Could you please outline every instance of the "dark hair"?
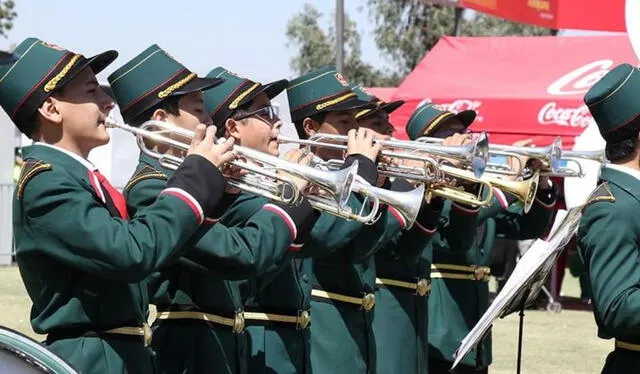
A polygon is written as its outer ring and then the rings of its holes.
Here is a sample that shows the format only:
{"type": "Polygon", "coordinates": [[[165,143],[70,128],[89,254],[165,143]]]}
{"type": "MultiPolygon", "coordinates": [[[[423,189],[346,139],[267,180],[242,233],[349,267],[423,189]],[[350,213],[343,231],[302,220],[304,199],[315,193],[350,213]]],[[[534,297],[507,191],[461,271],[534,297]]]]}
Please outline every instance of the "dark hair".
{"type": "Polygon", "coordinates": [[[179,101],[182,95],[177,95],[173,96],[169,96],[158,103],[137,116],[131,121],[132,126],[139,126],[146,121],[150,120],[156,110],[162,109],[173,115],[179,115],[179,101]]]}
{"type": "MultiPolygon", "coordinates": [[[[35,111],[32,116],[28,123],[28,127],[23,127],[21,130],[26,136],[32,140],[37,140],[33,139],[33,135],[40,129],[42,123],[40,119],[38,109],[45,103],[47,99],[45,99],[35,111]]],[[[63,94],[65,85],[57,88],[48,96],[53,97],[59,99],[62,94],[63,94]]]]}
{"type": "Polygon", "coordinates": [[[630,123],[622,128],[609,133],[604,137],[606,141],[605,152],[607,159],[612,162],[625,162],[634,157],[640,133],[640,119],[636,118],[630,123]]]}
{"type": "Polygon", "coordinates": [[[232,111],[229,116],[223,119],[222,123],[218,124],[213,124],[217,126],[216,133],[216,137],[220,138],[225,135],[226,127],[226,120],[230,118],[236,120],[249,113],[249,108],[253,103],[253,99],[248,102],[241,105],[232,111]]]}
{"type": "MultiPolygon", "coordinates": [[[[300,139],[307,139],[308,137],[305,130],[303,125],[304,119],[294,122],[295,127],[297,132],[300,139]]],[[[307,117],[305,118],[309,118],[318,123],[324,123],[325,120],[328,113],[326,112],[320,112],[314,114],[307,117]]]]}

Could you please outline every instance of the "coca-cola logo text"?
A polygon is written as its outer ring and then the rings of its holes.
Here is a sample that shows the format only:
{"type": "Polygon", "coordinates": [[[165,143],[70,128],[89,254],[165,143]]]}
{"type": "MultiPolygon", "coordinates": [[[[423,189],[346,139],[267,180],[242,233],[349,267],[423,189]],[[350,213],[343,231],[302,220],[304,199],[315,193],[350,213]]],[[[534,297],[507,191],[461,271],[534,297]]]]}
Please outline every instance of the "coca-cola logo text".
{"type": "Polygon", "coordinates": [[[547,89],[547,92],[552,95],[564,96],[565,95],[578,95],[586,93],[590,87],[591,87],[605,75],[614,64],[612,60],[605,59],[603,60],[594,61],[576,69],[564,75],[549,85],[547,89]]]}
{"type": "Polygon", "coordinates": [[[592,117],[586,105],[575,108],[559,108],[556,102],[549,102],[540,109],[538,116],[538,122],[542,125],[551,125],[553,124],[561,126],[586,128],[592,120],[592,117]]]}

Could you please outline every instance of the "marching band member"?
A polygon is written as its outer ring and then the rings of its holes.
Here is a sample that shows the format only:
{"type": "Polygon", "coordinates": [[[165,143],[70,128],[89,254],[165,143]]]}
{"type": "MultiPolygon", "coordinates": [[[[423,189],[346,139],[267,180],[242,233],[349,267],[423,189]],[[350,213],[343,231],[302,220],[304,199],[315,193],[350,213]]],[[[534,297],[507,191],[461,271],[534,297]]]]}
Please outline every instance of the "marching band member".
{"type": "MultiPolygon", "coordinates": [[[[554,212],[555,200],[555,190],[547,177],[540,177],[536,201],[528,214],[523,214],[521,207],[514,197],[494,188],[492,204],[481,208],[466,208],[452,202],[451,209],[463,210],[476,220],[474,226],[465,231],[449,231],[438,227],[435,237],[430,243],[433,248],[433,263],[431,267],[431,293],[428,307],[429,329],[429,370],[431,374],[448,373],[456,348],[486,310],[489,303],[489,264],[495,236],[511,239],[527,239],[543,236],[548,229],[554,212]]],[[[440,111],[430,103],[416,109],[407,124],[407,133],[412,141],[421,136],[444,138],[456,133],[463,134],[477,116],[474,111],[464,111],[457,114],[440,111]]],[[[491,362],[491,339],[488,335],[477,348],[464,358],[459,373],[486,373],[491,362]]],[[[523,165],[528,160],[522,159],[523,165]]],[[[450,211],[445,208],[442,213],[450,211]]]]}
{"type": "MultiPolygon", "coordinates": [[[[311,363],[313,372],[352,373],[377,372],[375,367],[376,361],[375,342],[371,325],[375,303],[375,274],[374,253],[396,237],[407,227],[404,218],[391,206],[381,209],[381,216],[375,224],[363,227],[340,246],[335,246],[335,239],[339,238],[339,232],[332,228],[336,219],[324,215],[315,226],[302,252],[315,253],[311,270],[309,260],[301,266],[311,272],[313,325],[311,329],[311,363]]],[[[292,117],[300,138],[306,139],[315,134],[364,135],[372,141],[381,137],[370,130],[358,127],[355,115],[361,110],[376,108],[376,103],[359,100],[343,77],[332,67],[325,67],[306,74],[291,81],[287,90],[292,117]]],[[[366,157],[359,156],[368,171],[362,175],[368,184],[375,186],[378,180],[375,162],[381,145],[376,145],[366,157]]],[[[428,238],[433,234],[428,230],[420,230],[419,226],[430,227],[432,215],[430,209],[422,209],[413,230],[428,238]]],[[[344,158],[340,153],[319,147],[316,154],[325,160],[344,158]]],[[[394,183],[384,187],[403,192],[412,188],[408,183],[394,183]]]]}
{"type": "Polygon", "coordinates": [[[637,290],[640,284],[640,272],[638,266],[640,255],[638,240],[640,233],[640,225],[636,219],[640,205],[640,144],[638,140],[640,132],[640,103],[639,99],[640,73],[637,68],[625,63],[617,66],[610,71],[587,92],[584,99],[606,143],[605,152],[610,163],[601,168],[599,184],[585,203],[577,235],[579,253],[585,265],[587,276],[591,285],[595,319],[598,327],[598,336],[604,339],[615,338],[615,350],[608,355],[602,373],[606,374],[635,372],[640,365],[640,301],[637,290]]]}
{"type": "MultiPolygon", "coordinates": [[[[274,277],[281,277],[292,264],[292,258],[298,254],[308,235],[308,231],[301,231],[305,227],[311,227],[319,216],[315,215],[303,225],[298,224],[296,241],[287,255],[266,273],[236,286],[241,300],[246,303],[244,311],[247,346],[245,356],[247,360],[247,373],[270,372],[290,372],[303,362],[304,342],[298,338],[307,334],[309,322],[308,308],[301,304],[294,280],[285,278],[284,288],[274,292],[265,291],[274,277]]],[[[282,125],[277,108],[272,105],[270,100],[285,90],[288,80],[279,80],[264,85],[233,73],[222,67],[217,67],[208,73],[208,77],[217,77],[225,79],[225,84],[205,93],[204,100],[206,111],[215,124],[219,124],[218,136],[234,137],[236,144],[275,156],[279,155],[277,139],[282,125]]],[[[266,202],[264,198],[244,193],[237,197],[235,202],[222,216],[220,222],[231,227],[246,225],[248,219],[256,214],[266,202]]],[[[284,158],[290,161],[308,164],[312,155],[304,156],[300,150],[295,149],[288,152],[284,158]]],[[[305,188],[306,182],[293,177],[301,193],[305,188]]],[[[279,227],[272,235],[282,236],[289,231],[279,227]]],[[[288,229],[297,229],[293,226],[288,229]]]]}
{"type": "MultiPolygon", "coordinates": [[[[427,235],[415,235],[415,229],[386,244],[376,255],[375,259],[378,289],[376,293],[376,310],[373,321],[377,356],[377,369],[379,373],[424,373],[427,369],[428,328],[427,305],[430,288],[430,270],[432,254],[429,242],[432,237],[427,235]]],[[[353,89],[362,100],[379,103],[378,110],[361,110],[357,115],[359,126],[368,128],[380,134],[393,135],[394,127],[389,121],[389,114],[403,103],[402,101],[386,103],[367,93],[360,86],[353,89]]],[[[461,210],[450,209],[446,224],[440,224],[441,230],[463,230],[475,226],[475,218],[461,210]]],[[[429,204],[433,217],[428,221],[429,225],[415,227],[431,234],[435,233],[445,200],[434,196],[429,204]]],[[[442,142],[446,145],[460,145],[472,141],[465,136],[455,135],[442,142]]],[[[404,162],[420,167],[420,162],[404,162]]]]}
{"type": "MultiPolygon", "coordinates": [[[[224,211],[235,209],[242,196],[227,194],[219,208],[182,247],[193,249],[183,259],[161,269],[161,273],[150,282],[151,300],[157,309],[153,347],[157,354],[160,371],[164,373],[244,373],[246,344],[240,292],[235,282],[223,279],[245,279],[266,270],[293,248],[292,243],[303,236],[313,221],[313,209],[305,199],[296,207],[261,200],[253,206],[253,211],[243,216],[243,223],[228,228],[217,222],[224,211]]],[[[156,45],[152,45],[109,76],[109,81],[125,121],[138,126],[149,120],[164,121],[179,128],[191,130],[201,123],[212,123],[203,100],[203,93],[218,88],[226,93],[227,82],[217,77],[199,78],[156,45]]],[[[127,201],[132,215],[145,210],[165,187],[173,172],[159,164],[158,160],[141,153],[139,166],[125,188],[127,201]]],[[[171,150],[159,145],[148,144],[158,152],[169,155],[171,150]]],[[[282,90],[286,82],[279,84],[282,90]]]]}
{"type": "Polygon", "coordinates": [[[117,57],[117,51],[107,51],[89,58],[35,38],[28,38],[16,47],[15,53],[21,57],[13,64],[0,67],[0,104],[21,132],[35,141],[34,145],[23,148],[25,164],[15,191],[13,207],[17,261],[24,284],[32,301],[31,324],[36,333],[47,334],[46,346],[83,373],[154,373],[155,362],[150,348],[151,332],[147,324],[148,306],[144,278],[179,253],[180,244],[187,240],[200,226],[205,216],[213,211],[223,194],[225,181],[217,167],[232,159],[231,144],[214,145],[214,132],[198,128],[184,161],[153,203],[136,217],[128,217],[123,196],[86,159],[92,148],[108,143],[109,138],[104,119],[114,103],[100,87],[95,76],[117,57]]]}

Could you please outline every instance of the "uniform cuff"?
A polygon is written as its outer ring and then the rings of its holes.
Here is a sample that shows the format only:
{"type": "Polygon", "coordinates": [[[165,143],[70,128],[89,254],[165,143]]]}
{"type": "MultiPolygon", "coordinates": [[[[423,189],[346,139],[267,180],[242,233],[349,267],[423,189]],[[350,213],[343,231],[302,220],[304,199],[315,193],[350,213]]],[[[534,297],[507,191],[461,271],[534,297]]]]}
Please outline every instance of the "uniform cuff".
{"type": "Polygon", "coordinates": [[[421,208],[416,219],[415,225],[417,229],[429,235],[435,233],[439,220],[444,202],[440,197],[435,197],[437,198],[432,199],[430,203],[423,203],[421,208]]]}
{"type": "Polygon", "coordinates": [[[210,217],[219,202],[222,198],[226,184],[226,180],[219,170],[213,164],[203,157],[198,155],[188,155],[172,176],[167,183],[167,190],[171,190],[185,201],[186,195],[190,196],[193,200],[188,200],[193,204],[194,201],[200,207],[201,217],[199,218],[201,223],[205,216],[210,217]],[[177,190],[185,192],[181,195],[177,190]]]}
{"type": "Polygon", "coordinates": [[[375,186],[377,181],[378,174],[376,164],[368,158],[363,155],[359,154],[355,154],[347,157],[343,165],[343,169],[351,166],[353,162],[358,161],[358,175],[364,179],[371,185],[375,186]]]}
{"type": "Polygon", "coordinates": [[[276,203],[271,203],[263,205],[263,209],[276,213],[283,219],[289,228],[292,239],[293,239],[291,249],[294,250],[299,250],[308,237],[311,228],[319,218],[320,214],[315,212],[308,200],[304,199],[297,206],[293,206],[276,203]]]}
{"type": "Polygon", "coordinates": [[[492,193],[494,197],[495,197],[502,207],[503,209],[507,209],[511,204],[515,203],[518,199],[518,198],[511,194],[505,194],[501,189],[494,187],[492,187],[492,193]]]}
{"type": "Polygon", "coordinates": [[[233,194],[225,192],[223,196],[220,201],[212,212],[210,216],[205,219],[206,222],[208,220],[217,222],[224,214],[236,201],[241,194],[233,194]]]}
{"type": "Polygon", "coordinates": [[[474,207],[464,204],[462,204],[455,202],[452,203],[452,208],[464,214],[469,215],[476,215],[479,213],[480,209],[479,207],[474,207]]]}
{"type": "Polygon", "coordinates": [[[556,188],[554,184],[552,187],[546,190],[538,189],[536,196],[536,202],[546,208],[550,209],[555,207],[557,196],[556,188]]]}

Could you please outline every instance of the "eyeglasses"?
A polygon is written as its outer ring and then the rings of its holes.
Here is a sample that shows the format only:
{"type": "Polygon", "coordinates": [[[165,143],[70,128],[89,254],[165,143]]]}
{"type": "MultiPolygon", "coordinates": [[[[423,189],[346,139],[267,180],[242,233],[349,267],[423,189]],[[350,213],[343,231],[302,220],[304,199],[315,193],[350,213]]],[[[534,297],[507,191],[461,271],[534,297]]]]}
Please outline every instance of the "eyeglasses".
{"type": "Polygon", "coordinates": [[[273,125],[280,121],[279,112],[279,108],[272,106],[267,106],[244,114],[235,118],[237,121],[251,117],[258,117],[266,122],[271,125],[273,125]]]}

